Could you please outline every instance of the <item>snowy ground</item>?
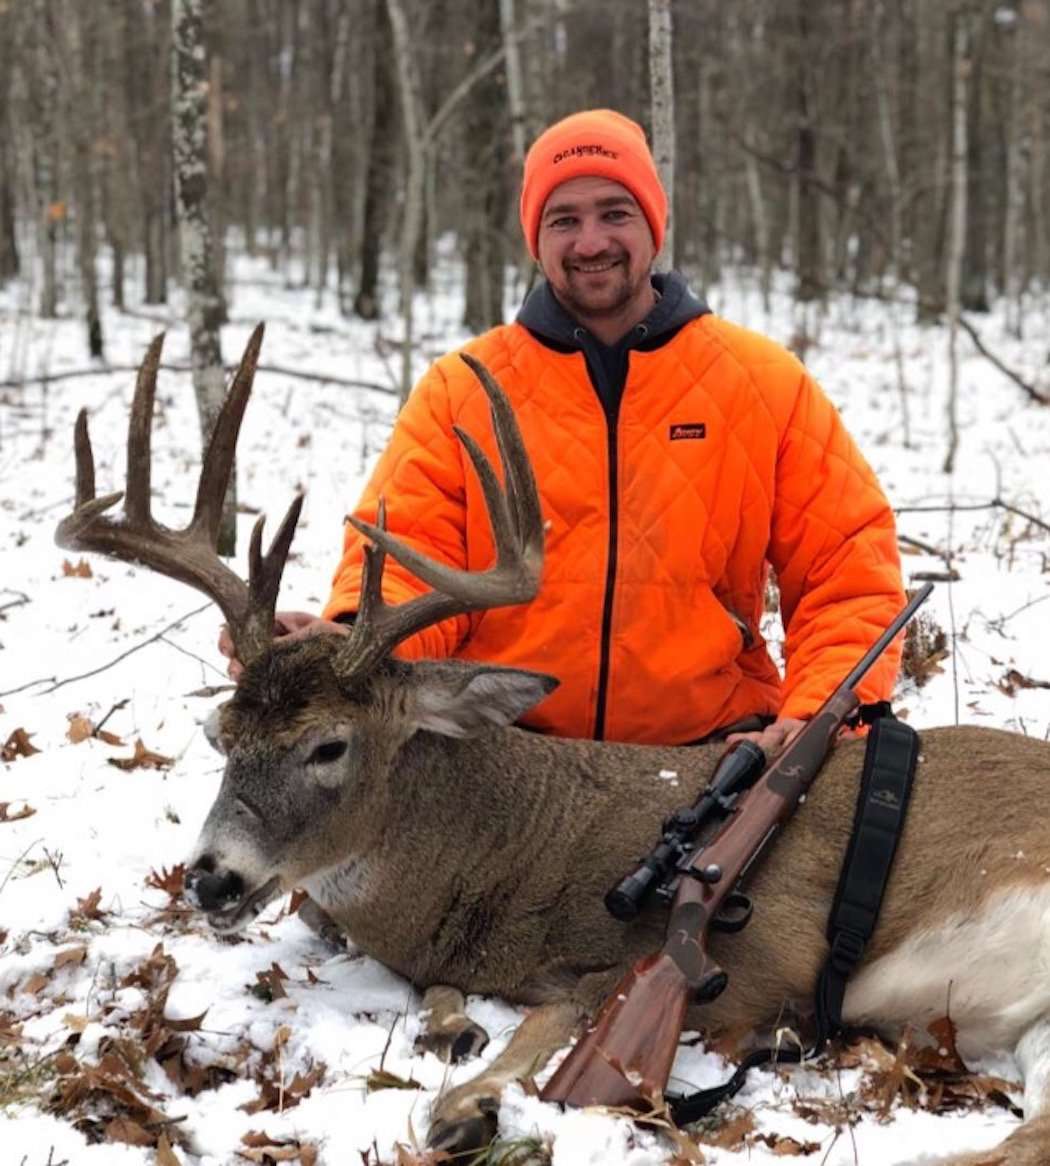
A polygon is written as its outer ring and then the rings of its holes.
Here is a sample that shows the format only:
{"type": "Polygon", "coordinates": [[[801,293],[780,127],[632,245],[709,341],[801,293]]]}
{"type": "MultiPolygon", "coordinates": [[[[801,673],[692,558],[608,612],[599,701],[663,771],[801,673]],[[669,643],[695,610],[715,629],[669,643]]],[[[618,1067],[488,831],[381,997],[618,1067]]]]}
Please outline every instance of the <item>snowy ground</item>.
{"type": "MultiPolygon", "coordinates": [[[[362,954],[334,954],[279,904],[235,942],[219,942],[168,890],[171,869],[187,856],[217,785],[221,764],[205,743],[199,725],[219,698],[194,694],[224,681],[214,646],[219,619],[193,592],[129,567],[94,558],[82,573],[53,545],[52,530],[71,502],[73,417],[82,404],[90,407],[100,492],[120,486],[126,413],[134,377],[106,373],[41,385],[32,375],[86,366],[79,322],[29,317],[18,287],[0,292],[0,380],[24,371],[27,385],[0,391],[0,740],[8,743],[0,770],[0,1140],[2,1165],[76,1163],[390,1162],[424,1132],[429,1102],[441,1084],[474,1074],[475,1063],[450,1071],[432,1056],[412,1053],[420,1000],[411,987],[362,954]],[[118,769],[139,742],[172,764],[118,769]],[[108,716],[104,726],[120,743],[75,738],[108,716]],[[367,1088],[379,1066],[409,1088],[367,1088]]],[[[958,577],[940,585],[926,609],[952,649],[925,687],[903,689],[900,703],[917,726],[969,721],[1050,736],[1050,518],[1050,409],[1033,405],[962,338],[961,443],[954,477],[943,475],[947,336],[914,327],[909,310],[841,300],[812,328],[806,359],[838,404],[899,508],[902,535],[942,554],[908,554],[907,573],[958,577]]],[[[342,520],[390,426],[395,397],[262,372],[240,445],[240,502],[277,518],[300,485],[308,497],[280,602],[287,608],[319,608],[337,557],[342,520]]],[[[1017,1123],[1010,1111],[994,1104],[942,1113],[897,1105],[881,1119],[868,1073],[842,1068],[755,1075],[720,1129],[707,1136],[698,1159],[717,1164],[770,1162],[792,1152],[805,1163],[887,1165],[955,1149],[991,1147],[1017,1123]]],[[[256,321],[267,321],[263,363],[392,385],[398,362],[375,327],[345,321],[307,292],[287,289],[261,265],[240,262],[223,353],[233,359],[256,321]]],[[[666,1137],[595,1112],[560,1114],[515,1087],[504,1097],[503,1134],[546,1141],[556,1166],[638,1166],[690,1159],[666,1137]]],[[[198,437],[187,375],[161,374],[153,487],[160,518],[181,526],[191,505],[198,437]]],[[[112,365],[136,364],[157,327],[168,327],[167,361],[186,361],[188,335],[161,312],[106,316],[107,354],[112,365]]],[[[799,320],[785,295],[767,313],[745,280],[711,290],[716,310],[788,342],[799,320]]],[[[1026,378],[1049,380],[1045,308],[1033,314],[1026,343],[1005,336],[997,316],[980,322],[983,339],[1026,378]]],[[[452,268],[446,289],[420,308],[427,356],[459,341],[452,268]]],[[[700,1047],[683,1047],[675,1077],[696,1086],[722,1079],[726,1065],[700,1047]]],[[[470,1009],[495,1038],[486,1057],[502,1047],[519,1014],[499,1000],[476,999],[470,1009]]],[[[255,514],[243,514],[242,547],[255,514]]]]}

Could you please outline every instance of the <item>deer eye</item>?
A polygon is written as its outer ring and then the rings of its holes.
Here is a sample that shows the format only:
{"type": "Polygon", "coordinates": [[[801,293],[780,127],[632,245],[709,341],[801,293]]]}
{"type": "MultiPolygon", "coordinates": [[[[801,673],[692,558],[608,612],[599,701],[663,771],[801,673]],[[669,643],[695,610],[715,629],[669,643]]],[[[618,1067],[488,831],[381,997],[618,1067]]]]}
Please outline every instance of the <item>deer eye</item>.
{"type": "Polygon", "coordinates": [[[340,759],[346,752],[348,747],[346,741],[336,740],[322,743],[315,748],[308,758],[308,764],[330,764],[340,759]]]}

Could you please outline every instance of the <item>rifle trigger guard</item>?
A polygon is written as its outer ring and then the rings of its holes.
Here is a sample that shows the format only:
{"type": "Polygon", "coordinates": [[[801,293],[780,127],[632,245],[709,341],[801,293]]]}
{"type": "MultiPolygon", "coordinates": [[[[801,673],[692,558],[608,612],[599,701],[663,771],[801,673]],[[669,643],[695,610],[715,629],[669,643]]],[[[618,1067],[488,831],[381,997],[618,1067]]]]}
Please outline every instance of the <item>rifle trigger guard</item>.
{"type": "Polygon", "coordinates": [[[741,891],[732,891],[726,897],[719,912],[711,921],[711,926],[716,930],[729,933],[734,933],[743,929],[751,919],[753,912],[753,903],[750,897],[741,891]]]}

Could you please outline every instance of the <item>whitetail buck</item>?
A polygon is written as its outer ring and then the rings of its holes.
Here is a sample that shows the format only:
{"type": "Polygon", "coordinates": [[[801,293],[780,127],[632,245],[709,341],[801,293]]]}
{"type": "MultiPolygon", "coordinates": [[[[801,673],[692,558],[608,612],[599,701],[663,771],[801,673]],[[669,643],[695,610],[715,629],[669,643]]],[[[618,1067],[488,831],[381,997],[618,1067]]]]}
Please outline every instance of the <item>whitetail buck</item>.
{"type": "MultiPolygon", "coordinates": [[[[546,675],[456,661],[402,663],[389,656],[401,639],[455,613],[529,601],[539,588],[544,529],[536,485],[510,405],[487,371],[472,363],[491,404],[505,490],[475,438],[460,434],[483,484],[497,548],[497,564],[475,575],[424,558],[379,528],[351,520],[371,538],[359,615],[349,634],[272,644],[271,635],[279,581],[301,502],[294,501],[267,555],[254,529],[247,585],[222,564],[214,549],[221,503],[258,355],[261,328],[250,341],[205,457],[193,519],[185,532],[164,529],[150,515],[150,425],[160,342],[153,342],[139,376],[130,425],[124,519],[103,517],[121,495],[98,498],[84,414],[77,420],[77,506],[57,529],[61,545],[136,561],[201,589],[219,604],[246,670],[232,698],[219,710],[213,738],[227,758],[222,785],[204,824],[186,879],[187,891],[219,931],[241,928],[277,895],[302,886],[356,945],[427,991],[436,1035],[464,1050],[485,1039],[462,1015],[462,992],[492,993],[532,1009],[503,1053],[475,1079],[441,1097],[432,1115],[431,1144],[451,1150],[485,1142],[504,1083],[536,1072],[636,959],[662,943],[663,911],[657,905],[628,925],[606,914],[602,895],[656,837],[663,818],[702,788],[721,753],[720,747],[660,748],[549,738],[517,729],[511,723],[557,683],[546,675]],[[385,554],[390,553],[433,589],[396,608],[380,598],[385,554]],[[659,775],[675,770],[677,786],[659,775]]],[[[1050,1162],[1050,820],[1041,813],[1050,785],[1050,744],[990,729],[955,727],[925,730],[912,807],[874,940],[845,998],[845,1018],[892,1034],[908,1024],[922,1030],[950,1008],[963,1054],[1013,1053],[1024,1076],[1026,1123],[981,1162],[1032,1166],[1050,1162]]],[[[791,1006],[805,1011],[826,952],[825,925],[853,815],[863,744],[847,740],[836,747],[806,801],[750,882],[755,918],[739,936],[711,936],[711,954],[730,974],[725,994],[689,1017],[692,1027],[760,1028],[791,1006]]]]}

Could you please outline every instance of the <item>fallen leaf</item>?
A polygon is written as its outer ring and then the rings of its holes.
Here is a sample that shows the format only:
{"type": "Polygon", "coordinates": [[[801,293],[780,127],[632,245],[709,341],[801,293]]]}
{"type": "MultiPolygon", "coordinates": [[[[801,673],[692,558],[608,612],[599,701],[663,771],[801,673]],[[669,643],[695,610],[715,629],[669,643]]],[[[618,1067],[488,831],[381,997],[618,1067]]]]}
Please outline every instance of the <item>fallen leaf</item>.
{"type": "Polygon", "coordinates": [[[177,863],[172,868],[162,867],[159,872],[155,869],[151,869],[145,881],[146,886],[166,892],[173,900],[182,897],[184,887],[185,867],[183,863],[177,863]]]}
{"type": "Polygon", "coordinates": [[[93,574],[89,563],[82,557],[78,563],[74,565],[67,559],[63,561],[62,569],[64,577],[88,578],[92,578],[93,574]]]}
{"type": "Polygon", "coordinates": [[[101,887],[98,887],[82,898],[78,898],[76,908],[70,912],[70,924],[81,924],[91,921],[100,921],[105,918],[108,913],[99,907],[101,896],[101,887]]]}
{"type": "Polygon", "coordinates": [[[123,770],[128,771],[140,768],[167,769],[174,765],[174,759],[159,754],[148,749],[139,737],[135,743],[133,756],[129,758],[109,758],[107,763],[123,770]]]}
{"type": "Polygon", "coordinates": [[[104,1128],[105,1141],[116,1142],[139,1146],[154,1146],[155,1136],[147,1131],[141,1124],[127,1117],[116,1117],[107,1123],[104,1128]]]}
{"type": "Polygon", "coordinates": [[[6,762],[11,762],[20,757],[27,757],[40,752],[30,741],[31,734],[27,733],[24,728],[20,727],[13,730],[0,750],[0,759],[6,762]]]}
{"type": "Polygon", "coordinates": [[[1018,690],[1031,689],[1050,689],[1050,681],[1034,679],[1021,673],[1016,669],[1010,668],[996,684],[1000,691],[1009,696],[1014,696],[1018,690]]]}
{"type": "Polygon", "coordinates": [[[14,812],[10,812],[9,807],[16,803],[6,802],[0,802],[0,823],[13,822],[27,818],[35,814],[37,811],[26,803],[22,803],[22,808],[14,812]]]}
{"type": "Polygon", "coordinates": [[[94,731],[94,727],[90,719],[78,713],[67,714],[69,725],[66,736],[74,744],[78,744],[92,737],[94,731]]]}
{"type": "Polygon", "coordinates": [[[746,1137],[755,1130],[755,1120],[751,1111],[743,1110],[724,1122],[714,1131],[706,1132],[698,1139],[704,1144],[717,1148],[731,1150],[740,1148],[744,1144],[746,1137]]]}
{"type": "Polygon", "coordinates": [[[80,964],[86,959],[87,953],[87,946],[77,946],[79,947],[67,948],[57,953],[54,959],[53,966],[55,969],[72,964],[80,964]]]}
{"type": "Polygon", "coordinates": [[[73,1031],[77,1033],[83,1033],[89,1023],[89,1019],[85,1016],[81,1014],[66,1013],[62,1019],[64,1024],[73,1031]]]}
{"type": "Polygon", "coordinates": [[[158,1139],[155,1166],[181,1166],[177,1157],[174,1153],[166,1134],[162,1133],[158,1139]]]}
{"type": "Polygon", "coordinates": [[[21,990],[33,995],[37,995],[49,982],[49,976],[44,973],[35,973],[28,978],[21,986],[21,990]]]}

